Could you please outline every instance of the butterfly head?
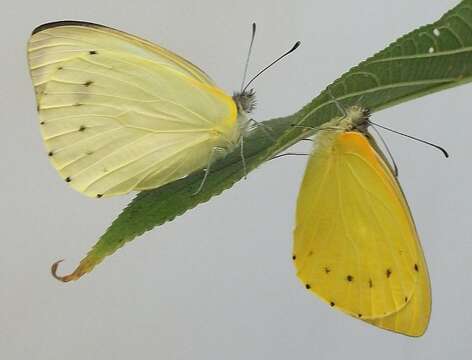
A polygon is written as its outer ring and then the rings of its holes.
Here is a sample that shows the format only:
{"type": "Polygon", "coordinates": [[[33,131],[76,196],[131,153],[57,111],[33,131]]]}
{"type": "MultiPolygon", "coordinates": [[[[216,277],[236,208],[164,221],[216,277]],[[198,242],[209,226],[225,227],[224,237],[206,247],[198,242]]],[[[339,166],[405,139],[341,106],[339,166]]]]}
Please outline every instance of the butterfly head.
{"type": "Polygon", "coordinates": [[[346,114],[340,119],[339,126],[346,131],[358,131],[362,133],[367,133],[367,128],[369,125],[370,109],[355,105],[350,107],[345,110],[346,114]]]}
{"type": "Polygon", "coordinates": [[[244,90],[241,92],[235,92],[233,95],[233,99],[235,102],[237,106],[238,112],[240,115],[245,115],[249,114],[255,109],[256,103],[255,93],[254,89],[249,89],[251,90],[244,90]]]}

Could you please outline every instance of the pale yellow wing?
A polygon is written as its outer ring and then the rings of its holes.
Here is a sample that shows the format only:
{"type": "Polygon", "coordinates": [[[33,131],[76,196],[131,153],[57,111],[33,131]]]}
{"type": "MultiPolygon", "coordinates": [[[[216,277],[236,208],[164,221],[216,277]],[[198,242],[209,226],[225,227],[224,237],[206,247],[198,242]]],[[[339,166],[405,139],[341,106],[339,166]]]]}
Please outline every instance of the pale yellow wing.
{"type": "Polygon", "coordinates": [[[374,325],[408,335],[419,336],[425,331],[429,320],[431,296],[426,266],[410,211],[399,186],[388,167],[363,134],[356,132],[340,132],[326,131],[318,136],[318,146],[310,158],[298,198],[293,255],[298,277],[312,291],[332,306],[374,325]]]}
{"type": "Polygon", "coordinates": [[[62,177],[75,189],[89,196],[106,196],[159,187],[205,166],[214,147],[231,148],[239,135],[236,106],[232,98],[216,87],[205,73],[189,62],[169,51],[137,37],[109,28],[94,24],[74,22],[63,22],[44,25],[35,30],[28,44],[28,59],[37,101],[41,131],[51,162],[62,177]]]}
{"type": "MultiPolygon", "coordinates": [[[[213,80],[202,70],[182,57],[158,45],[136,36],[112,28],[97,24],[77,21],[60,21],[41,25],[33,31],[29,47],[36,49],[35,56],[43,55],[48,60],[54,59],[60,62],[66,57],[74,57],[78,51],[85,50],[97,52],[101,49],[118,53],[126,53],[133,54],[141,59],[165,65],[198,81],[214,86],[213,80]]],[[[55,65],[51,63],[49,67],[43,67],[42,77],[51,72],[55,72],[55,65]]]]}

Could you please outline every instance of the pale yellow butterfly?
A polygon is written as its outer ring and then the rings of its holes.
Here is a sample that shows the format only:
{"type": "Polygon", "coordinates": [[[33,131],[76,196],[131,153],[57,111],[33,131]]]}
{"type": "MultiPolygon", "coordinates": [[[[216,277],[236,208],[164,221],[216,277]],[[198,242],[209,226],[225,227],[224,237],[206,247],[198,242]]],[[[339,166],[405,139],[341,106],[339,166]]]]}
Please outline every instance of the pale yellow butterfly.
{"type": "Polygon", "coordinates": [[[28,60],[36,97],[42,136],[52,164],[66,182],[76,190],[88,196],[97,197],[125,194],[131,191],[157,188],[202,168],[231,151],[237,146],[248,124],[247,114],[254,108],[255,101],[254,92],[245,90],[230,97],[222,90],[200,69],[181,57],[157,45],[137,37],[105,26],[85,22],[63,21],[42,25],[34,30],[28,44],[28,60]]]}
{"type": "Polygon", "coordinates": [[[315,139],[317,145],[310,157],[298,198],[294,236],[293,258],[298,276],[306,288],[313,292],[332,307],[339,309],[352,316],[379,327],[412,336],[421,336],[427,328],[431,310],[431,294],[428,273],[423,253],[409,208],[399,184],[386,160],[367,131],[369,111],[356,105],[347,109],[345,115],[334,119],[321,128],[315,139]]]}

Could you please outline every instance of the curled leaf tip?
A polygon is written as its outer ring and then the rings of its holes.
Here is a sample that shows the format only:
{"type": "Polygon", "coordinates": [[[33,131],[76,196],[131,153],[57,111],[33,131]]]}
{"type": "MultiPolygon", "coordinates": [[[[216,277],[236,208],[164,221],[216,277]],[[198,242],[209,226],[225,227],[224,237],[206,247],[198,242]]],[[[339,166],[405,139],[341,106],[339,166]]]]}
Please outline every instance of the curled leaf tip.
{"type": "Polygon", "coordinates": [[[60,263],[64,261],[64,259],[61,259],[52,264],[51,269],[51,273],[54,278],[62,282],[69,282],[69,281],[78,279],[81,276],[76,276],[78,275],[74,272],[68,275],[62,276],[57,275],[57,270],[59,266],[60,263]]]}

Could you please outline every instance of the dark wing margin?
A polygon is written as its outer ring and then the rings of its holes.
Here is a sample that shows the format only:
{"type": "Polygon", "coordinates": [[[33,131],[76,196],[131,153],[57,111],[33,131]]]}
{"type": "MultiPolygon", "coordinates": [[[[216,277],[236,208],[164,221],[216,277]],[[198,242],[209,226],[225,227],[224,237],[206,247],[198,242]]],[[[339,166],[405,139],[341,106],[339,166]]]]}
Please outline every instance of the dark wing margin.
{"type": "Polygon", "coordinates": [[[40,25],[37,27],[32,31],[32,35],[48,29],[64,26],[78,26],[87,27],[102,28],[106,28],[115,30],[117,30],[100,24],[82,21],[66,20],[62,20],[64,21],[59,21],[51,22],[40,25]]]}

